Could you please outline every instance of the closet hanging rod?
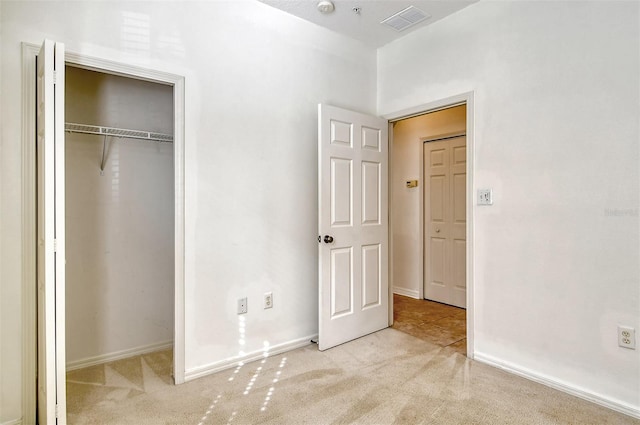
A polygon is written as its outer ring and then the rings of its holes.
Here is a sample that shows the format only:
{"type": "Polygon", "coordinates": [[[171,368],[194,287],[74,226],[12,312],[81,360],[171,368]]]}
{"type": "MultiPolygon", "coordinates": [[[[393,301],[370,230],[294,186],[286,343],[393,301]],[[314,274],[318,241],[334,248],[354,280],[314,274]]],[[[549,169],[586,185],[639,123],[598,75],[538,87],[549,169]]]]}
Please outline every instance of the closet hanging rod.
{"type": "Polygon", "coordinates": [[[65,123],[65,131],[73,133],[93,134],[107,136],[138,139],[162,142],[173,142],[173,136],[166,134],[136,130],[100,126],[72,123],[65,123]]]}

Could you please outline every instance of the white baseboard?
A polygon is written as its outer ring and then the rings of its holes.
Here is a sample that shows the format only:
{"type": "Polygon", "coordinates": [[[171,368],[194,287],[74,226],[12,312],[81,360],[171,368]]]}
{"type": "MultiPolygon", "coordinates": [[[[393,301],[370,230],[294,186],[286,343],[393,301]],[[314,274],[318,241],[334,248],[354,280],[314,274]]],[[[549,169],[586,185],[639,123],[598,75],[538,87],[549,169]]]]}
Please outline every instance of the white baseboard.
{"type": "Polygon", "coordinates": [[[393,293],[399,295],[410,297],[416,299],[420,299],[419,295],[419,291],[400,287],[393,286],[393,293]]]}
{"type": "Polygon", "coordinates": [[[173,341],[164,341],[162,342],[156,343],[124,350],[78,360],[67,362],[66,366],[66,370],[69,371],[106,363],[126,358],[149,353],[151,352],[164,350],[173,347],[173,341]]]}
{"type": "Polygon", "coordinates": [[[6,422],[2,422],[0,425],[21,425],[22,423],[22,419],[14,419],[16,420],[11,420],[6,422]]]}
{"type": "MultiPolygon", "coordinates": [[[[207,365],[191,369],[185,372],[185,382],[235,367],[241,362],[245,363],[263,359],[265,356],[265,350],[257,350],[252,352],[226,359],[207,365]]],[[[316,334],[269,347],[267,352],[269,356],[276,355],[309,345],[312,340],[317,340],[318,335],[316,334]]]]}
{"type": "Polygon", "coordinates": [[[537,373],[536,372],[499,359],[476,351],[473,356],[475,360],[538,383],[591,402],[632,417],[640,419],[640,408],[618,400],[612,399],[603,395],[595,393],[565,382],[560,381],[552,377],[537,373]]]}

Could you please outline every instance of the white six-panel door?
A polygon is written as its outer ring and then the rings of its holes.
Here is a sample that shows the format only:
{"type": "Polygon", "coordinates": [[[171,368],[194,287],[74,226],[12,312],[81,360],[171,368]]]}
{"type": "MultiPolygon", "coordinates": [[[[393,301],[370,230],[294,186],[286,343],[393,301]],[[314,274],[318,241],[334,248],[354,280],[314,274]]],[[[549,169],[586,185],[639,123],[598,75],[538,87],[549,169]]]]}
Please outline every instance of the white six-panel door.
{"type": "Polygon", "coordinates": [[[384,119],[321,104],[319,108],[319,276],[319,349],[324,350],[387,327],[388,319],[388,122],[384,119]]]}
{"type": "Polygon", "coordinates": [[[43,424],[66,424],[65,341],[65,178],[64,111],[64,45],[47,40],[43,44],[37,59],[37,138],[36,142],[37,162],[37,229],[38,339],[38,423],[43,424]]]}
{"type": "Polygon", "coordinates": [[[466,136],[424,143],[424,245],[424,298],[464,308],[466,307],[466,136]]]}

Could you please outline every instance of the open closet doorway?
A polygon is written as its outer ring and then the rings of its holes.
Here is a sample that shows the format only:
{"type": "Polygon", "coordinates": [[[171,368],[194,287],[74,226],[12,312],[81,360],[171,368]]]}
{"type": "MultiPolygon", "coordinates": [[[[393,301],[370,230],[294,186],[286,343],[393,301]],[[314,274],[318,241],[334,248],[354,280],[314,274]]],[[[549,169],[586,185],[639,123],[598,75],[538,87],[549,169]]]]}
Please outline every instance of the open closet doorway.
{"type": "Polygon", "coordinates": [[[67,411],[70,419],[86,400],[95,403],[115,392],[144,391],[152,380],[171,381],[174,321],[174,218],[173,86],[104,73],[66,65],[65,108],[66,221],[66,327],[67,411]]]}
{"type": "MultiPolygon", "coordinates": [[[[94,56],[90,47],[82,54],[67,51],[61,42],[46,40],[41,46],[22,43],[22,98],[24,122],[22,134],[23,219],[23,286],[25,294],[22,300],[23,358],[23,423],[35,423],[38,411],[42,422],[65,422],[67,410],[65,372],[67,360],[65,353],[66,338],[65,273],[66,231],[52,236],[51,217],[62,217],[60,229],[68,229],[74,223],[66,223],[65,183],[67,179],[65,165],[65,65],[170,87],[172,94],[172,134],[173,176],[172,180],[174,220],[172,224],[174,241],[172,261],[173,265],[173,312],[172,353],[173,365],[164,367],[173,383],[180,384],[185,382],[184,267],[185,237],[184,233],[185,207],[184,193],[185,155],[185,80],[183,76],[156,69],[143,68],[124,62],[117,62],[94,56]],[[42,219],[49,223],[43,241],[40,234],[42,219]],[[49,272],[51,263],[58,265],[54,280],[49,272]],[[48,194],[49,204],[40,203],[41,193],[48,194]],[[45,263],[47,274],[40,274],[41,258],[45,263]],[[40,308],[42,301],[46,303],[43,315],[40,308]],[[45,246],[44,256],[39,245],[45,246]],[[46,148],[40,149],[42,142],[46,148]]],[[[123,382],[118,374],[102,374],[105,382],[123,382]]],[[[105,356],[97,356],[84,360],[99,362],[114,358],[114,352],[105,356]]],[[[121,396],[127,391],[139,389],[137,384],[126,383],[128,390],[115,392],[121,396]]],[[[100,150],[97,169],[103,164],[100,150]]],[[[124,350],[117,355],[131,355],[131,351],[124,350]]],[[[142,373],[148,372],[149,368],[139,368],[142,373]]],[[[150,367],[158,371],[158,363],[150,367]]],[[[95,160],[91,159],[91,163],[95,168],[95,160]]]]}
{"type": "Polygon", "coordinates": [[[466,148],[467,104],[457,104],[393,122],[392,184],[392,204],[391,233],[393,248],[392,267],[394,328],[443,347],[448,347],[462,354],[467,355],[467,314],[466,310],[467,250],[466,241],[468,208],[466,148]]]}
{"type": "Polygon", "coordinates": [[[67,65],[65,87],[66,249],[66,329],[67,411],[69,418],[87,402],[94,403],[130,391],[145,391],[151,382],[160,380],[171,384],[173,349],[174,313],[174,220],[174,103],[172,86],[85,69],[67,65]]]}

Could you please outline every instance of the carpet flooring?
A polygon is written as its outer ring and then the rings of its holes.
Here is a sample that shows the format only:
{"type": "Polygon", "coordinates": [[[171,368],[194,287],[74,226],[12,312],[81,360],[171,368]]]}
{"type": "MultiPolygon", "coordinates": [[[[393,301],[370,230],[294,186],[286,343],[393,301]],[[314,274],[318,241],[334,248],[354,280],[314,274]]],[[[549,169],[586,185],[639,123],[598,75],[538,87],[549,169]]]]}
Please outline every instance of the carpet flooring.
{"type": "Polygon", "coordinates": [[[176,386],[170,384],[171,351],[158,352],[67,373],[68,422],[72,424],[343,424],[594,424],[639,425],[640,421],[469,359],[448,347],[442,347],[391,328],[389,328],[320,353],[313,345],[251,363],[176,386]]]}

